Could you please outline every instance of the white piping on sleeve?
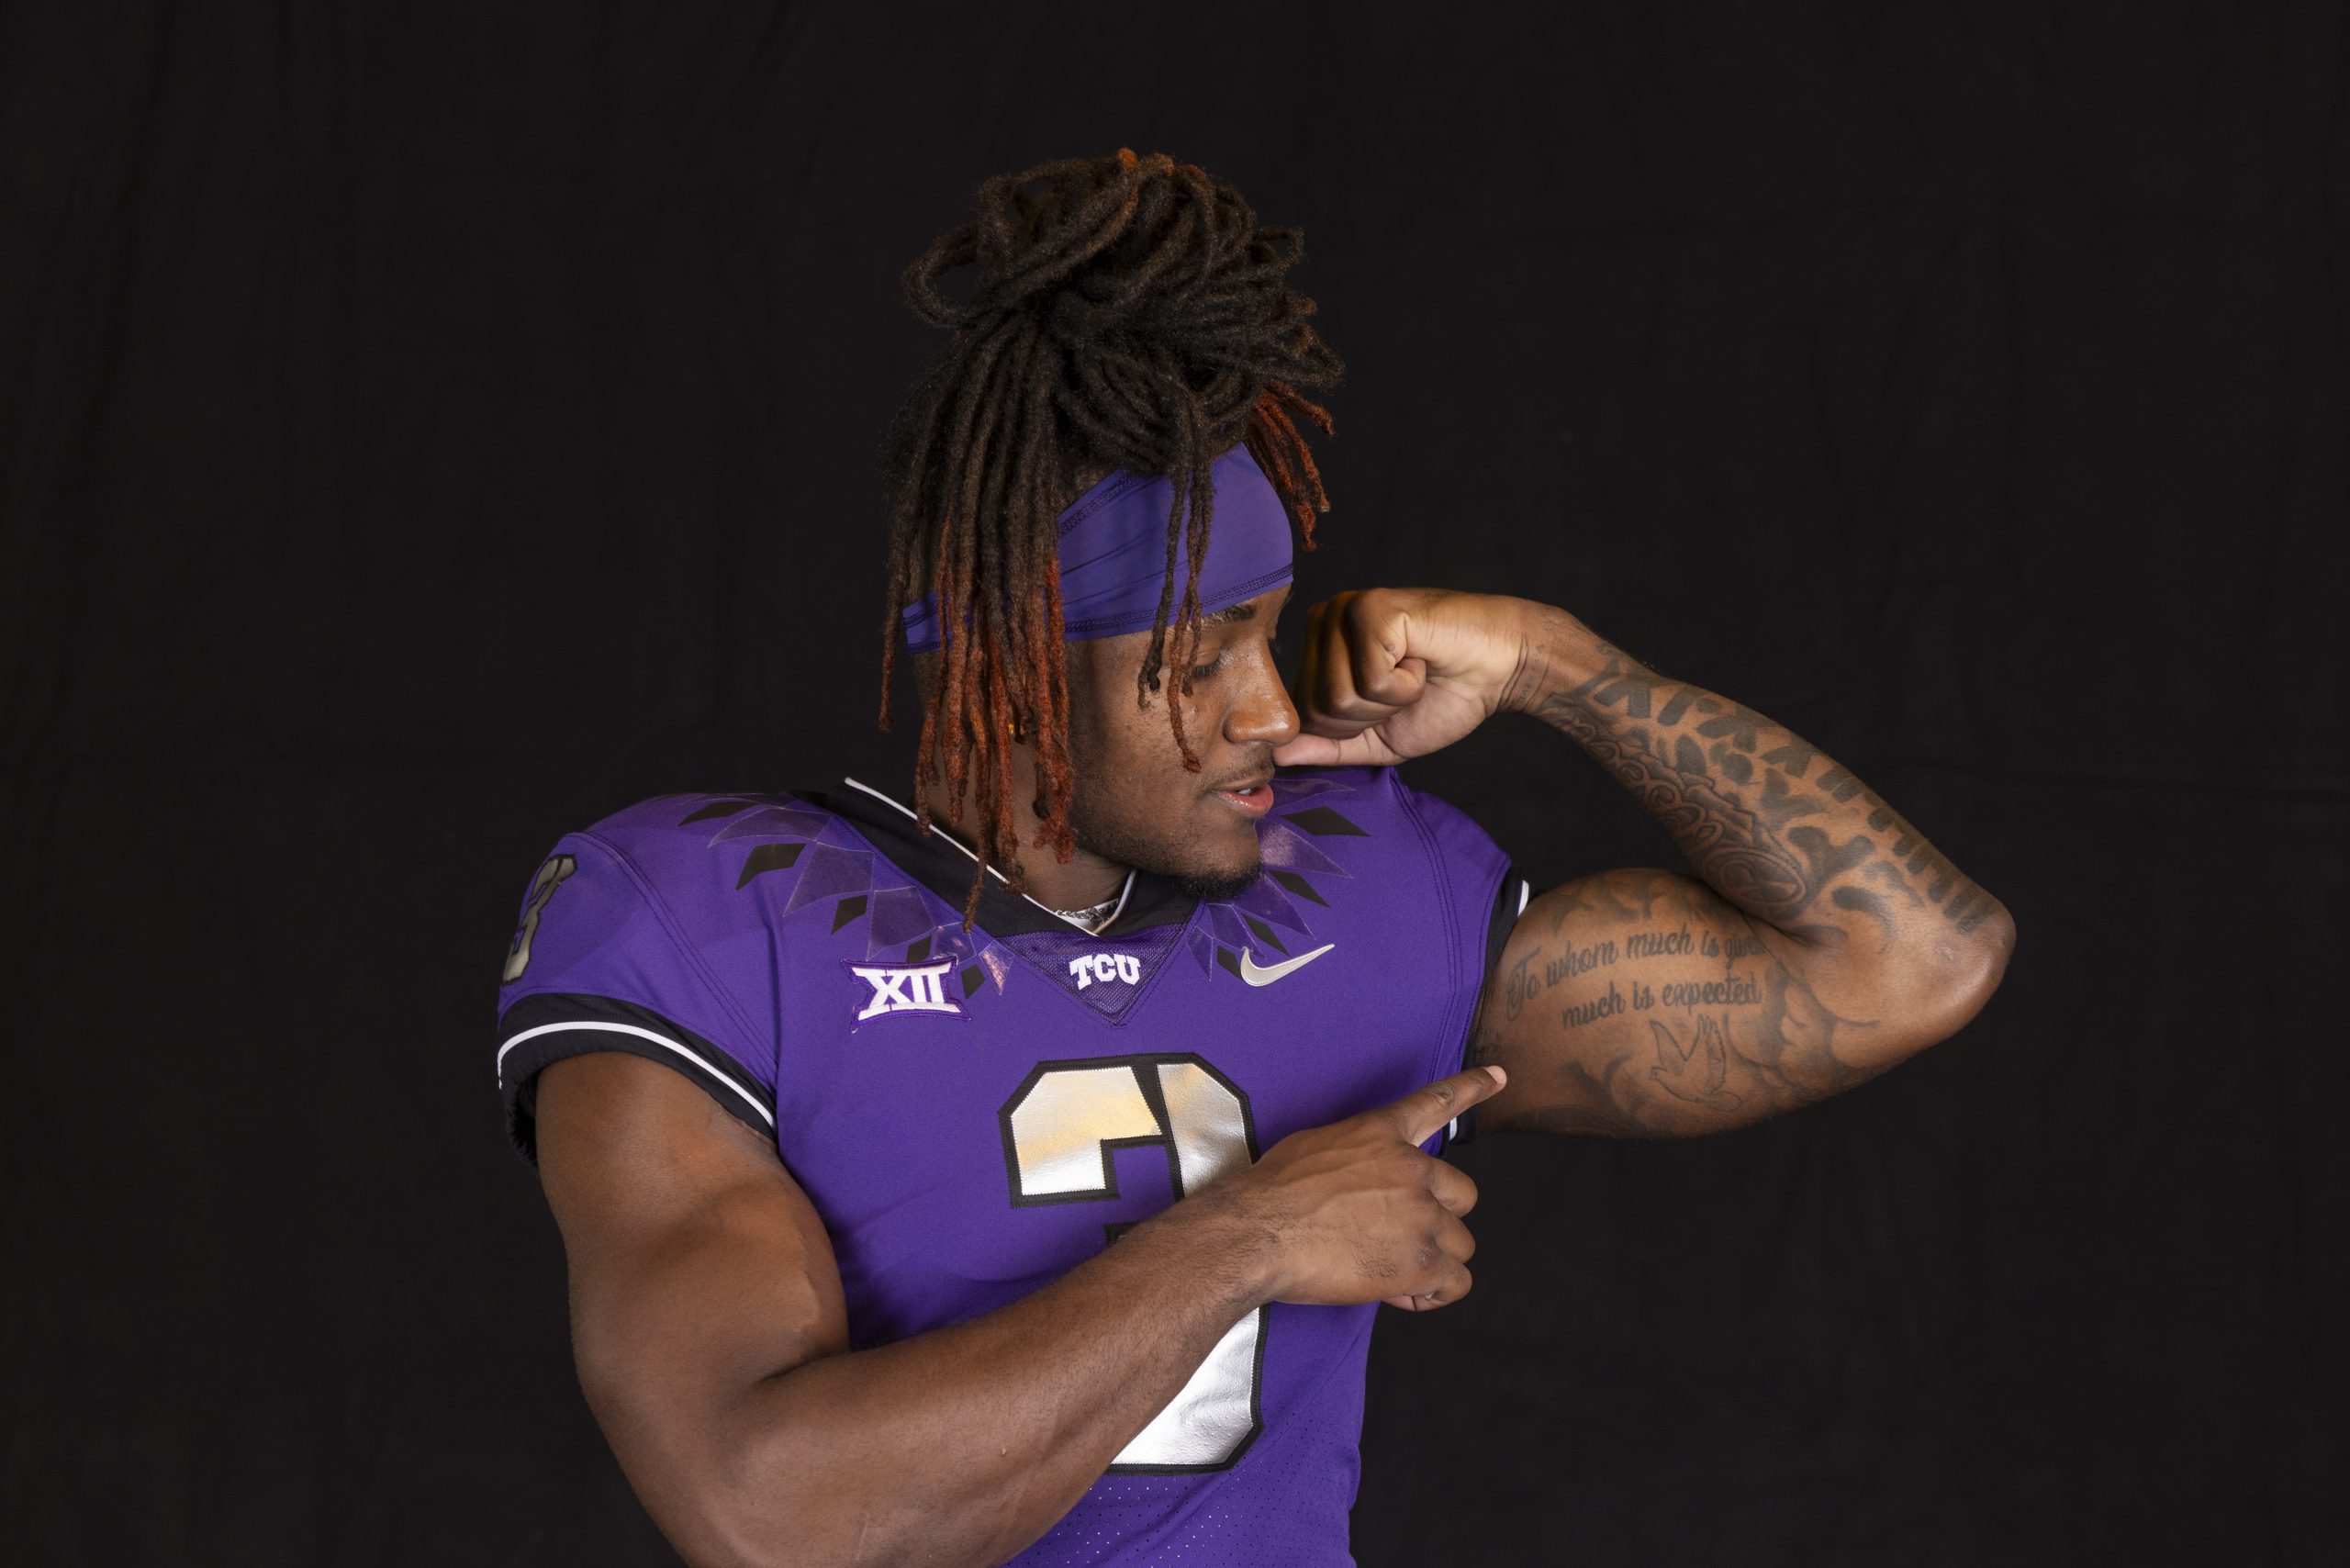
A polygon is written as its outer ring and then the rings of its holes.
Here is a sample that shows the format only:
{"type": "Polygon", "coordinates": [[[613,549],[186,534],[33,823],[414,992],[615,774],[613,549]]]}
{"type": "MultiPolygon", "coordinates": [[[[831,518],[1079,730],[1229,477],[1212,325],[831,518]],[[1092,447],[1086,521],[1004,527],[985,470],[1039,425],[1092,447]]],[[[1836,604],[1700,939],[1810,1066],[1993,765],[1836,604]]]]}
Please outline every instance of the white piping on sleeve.
{"type": "Polygon", "coordinates": [[[497,1053],[498,1081],[503,1091],[503,1061],[514,1047],[537,1036],[565,1031],[603,1031],[633,1036],[660,1046],[686,1058],[736,1092],[771,1128],[776,1125],[774,1115],[730,1076],[681,1043],[636,1025],[607,1021],[579,1021],[543,1025],[521,1031],[503,1043],[497,1053]]]}

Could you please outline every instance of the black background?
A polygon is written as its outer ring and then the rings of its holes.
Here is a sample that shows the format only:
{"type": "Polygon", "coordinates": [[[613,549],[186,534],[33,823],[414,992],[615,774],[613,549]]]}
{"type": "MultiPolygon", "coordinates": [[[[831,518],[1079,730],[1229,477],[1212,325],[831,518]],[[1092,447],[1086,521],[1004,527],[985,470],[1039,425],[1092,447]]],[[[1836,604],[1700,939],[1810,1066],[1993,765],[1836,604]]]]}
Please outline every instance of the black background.
{"type": "MultiPolygon", "coordinates": [[[[1058,7],[996,2],[949,13],[743,5],[0,6],[0,740],[6,765],[0,1555],[18,1562],[589,1564],[666,1562],[570,1381],[559,1246],[531,1173],[506,1148],[491,1073],[493,981],[526,879],[554,838],[651,792],[903,778],[905,754],[873,727],[882,554],[871,446],[923,345],[894,276],[990,173],[1125,144],[1203,162],[1310,243],[1296,278],[1350,368],[1324,459],[1336,503],[1300,597],[1388,581],[1514,592],[1569,607],[1639,655],[1781,717],[1873,782],[2015,912],[2021,943],[2006,987],[1964,1036],[1845,1099],[1718,1141],[1642,1147],[1495,1137],[1460,1156],[1483,1187],[1476,1296],[1379,1331],[1355,1541],[1362,1562],[2320,1562],[2344,1549],[2344,1342],[2343,532],[2350,513],[2350,20],[2342,6],[1750,6],[1058,7]]],[[[1541,882],[1672,851],[1567,741],[1518,720],[1408,770],[1479,817],[1541,882]]]]}

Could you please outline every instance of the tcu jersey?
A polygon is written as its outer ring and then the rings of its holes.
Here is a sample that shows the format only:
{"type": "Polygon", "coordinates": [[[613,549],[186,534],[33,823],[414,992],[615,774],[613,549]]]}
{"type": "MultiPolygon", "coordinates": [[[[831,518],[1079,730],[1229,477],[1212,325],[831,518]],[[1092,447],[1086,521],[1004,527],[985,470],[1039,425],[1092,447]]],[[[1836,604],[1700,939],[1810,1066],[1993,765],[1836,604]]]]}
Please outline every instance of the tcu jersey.
{"type": "MultiPolygon", "coordinates": [[[[918,834],[911,810],[851,779],[832,792],[659,797],[563,839],[530,883],[505,970],[496,1070],[517,1148],[533,1155],[532,1077],[552,1061],[590,1050],[625,1050],[675,1068],[764,1135],[822,1216],[838,1260],[853,1345],[868,1347],[969,1318],[1036,1291],[1143,1220],[1287,1136],[1380,1105],[1460,1068],[1475,999],[1526,890],[1493,841],[1463,813],[1381,767],[1283,771],[1259,829],[1264,874],[1235,899],[1201,903],[1164,879],[1135,872],[1113,917],[1092,935],[990,878],[973,930],[961,928],[972,856],[946,834],[918,834]]],[[[1242,1318],[1077,1506],[1019,1563],[1344,1564],[1372,1308],[1270,1305],[1242,1318]]]]}

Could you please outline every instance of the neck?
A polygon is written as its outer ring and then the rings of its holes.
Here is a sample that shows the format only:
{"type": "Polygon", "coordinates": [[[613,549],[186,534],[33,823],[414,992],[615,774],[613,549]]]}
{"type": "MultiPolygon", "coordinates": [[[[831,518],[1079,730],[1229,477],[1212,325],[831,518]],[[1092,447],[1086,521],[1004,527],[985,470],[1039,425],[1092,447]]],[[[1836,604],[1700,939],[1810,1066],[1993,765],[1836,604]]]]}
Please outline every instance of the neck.
{"type": "MultiPolygon", "coordinates": [[[[1118,897],[1131,868],[1078,845],[1068,863],[1058,863],[1051,850],[1034,844],[1042,822],[1033,809],[1036,777],[1034,752],[1026,746],[1015,745],[1011,749],[1011,820],[1025,880],[1023,892],[1055,911],[1077,910],[1118,897]]],[[[979,856],[982,832],[974,786],[966,791],[959,826],[950,823],[949,809],[954,800],[942,778],[926,786],[921,795],[935,830],[951,835],[979,856]]]]}

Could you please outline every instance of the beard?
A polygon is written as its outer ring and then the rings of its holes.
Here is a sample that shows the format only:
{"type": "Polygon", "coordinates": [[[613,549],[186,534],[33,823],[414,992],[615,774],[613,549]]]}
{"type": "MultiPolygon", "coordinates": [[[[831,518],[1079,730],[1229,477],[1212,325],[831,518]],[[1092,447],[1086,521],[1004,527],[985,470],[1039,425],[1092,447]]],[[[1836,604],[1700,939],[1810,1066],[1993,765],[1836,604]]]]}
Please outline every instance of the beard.
{"type": "Polygon", "coordinates": [[[1247,892],[1264,873],[1263,858],[1243,869],[1215,869],[1184,858],[1185,842],[1154,837],[1100,812],[1086,790],[1088,753],[1092,740],[1081,724],[1071,724],[1069,742],[1074,776],[1069,791],[1069,834],[1080,844],[1106,860],[1164,878],[1199,902],[1221,902],[1247,892]]]}
{"type": "MultiPolygon", "coordinates": [[[[1127,821],[1114,815],[1116,798],[1089,791],[1085,780],[1115,778],[1123,765],[1109,756],[1096,724],[1091,677],[1072,669],[1069,742],[1075,784],[1069,801],[1069,824],[1076,842],[1093,854],[1169,880],[1185,895],[1202,902],[1220,902],[1237,896],[1258,882],[1262,871],[1261,858],[1252,851],[1248,866],[1236,869],[1203,867],[1185,854],[1189,846],[1183,838],[1150,831],[1158,823],[1152,814],[1127,821]]],[[[1128,811],[1148,812],[1149,805],[1135,801],[1128,811]]]]}
{"type": "Polygon", "coordinates": [[[1203,903],[1231,900],[1253,886],[1262,874],[1261,860],[1239,870],[1220,870],[1184,862],[1179,846],[1152,841],[1114,823],[1095,820],[1085,809],[1081,791],[1070,802],[1070,826],[1077,844],[1106,859],[1167,879],[1186,895],[1203,903]]]}
{"type": "Polygon", "coordinates": [[[1185,894],[1202,902],[1220,902],[1237,897],[1256,883],[1261,875],[1261,866],[1243,872],[1214,876],[1181,872],[1165,873],[1185,894]]]}

